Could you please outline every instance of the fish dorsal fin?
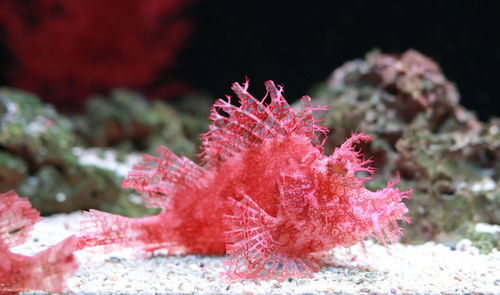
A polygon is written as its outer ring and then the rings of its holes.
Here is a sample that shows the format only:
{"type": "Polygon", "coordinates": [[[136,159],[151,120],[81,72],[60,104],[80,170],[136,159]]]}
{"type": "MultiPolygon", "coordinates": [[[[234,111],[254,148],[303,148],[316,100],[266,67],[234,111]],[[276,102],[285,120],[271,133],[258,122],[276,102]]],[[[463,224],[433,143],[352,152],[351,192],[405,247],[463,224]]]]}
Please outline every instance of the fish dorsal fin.
{"type": "Polygon", "coordinates": [[[28,199],[19,197],[14,191],[10,191],[3,194],[0,193],[0,249],[2,246],[8,248],[23,244],[26,240],[35,223],[41,220],[39,212],[35,209],[31,207],[31,204],[28,199]]]}
{"type": "Polygon", "coordinates": [[[236,94],[239,99],[240,107],[232,105],[230,96],[226,96],[226,100],[218,99],[213,106],[211,114],[209,118],[213,121],[208,132],[202,135],[202,162],[207,163],[226,159],[239,152],[249,147],[260,143],[269,138],[284,134],[299,133],[309,137],[318,145],[319,142],[315,134],[316,130],[326,135],[326,127],[317,125],[312,116],[312,111],[326,109],[326,107],[312,107],[310,97],[304,96],[301,101],[301,110],[297,110],[290,106],[282,96],[282,87],[277,88],[273,81],[265,82],[267,93],[271,98],[271,102],[267,104],[264,102],[267,96],[261,101],[254,98],[248,91],[248,81],[242,86],[238,83],[234,83],[231,88],[236,94]]]}
{"type": "Polygon", "coordinates": [[[144,155],[143,164],[134,166],[134,170],[130,172],[121,187],[126,187],[133,188],[142,194],[142,199],[144,200],[146,207],[159,208],[166,208],[168,202],[172,195],[181,187],[196,185],[198,178],[204,174],[204,169],[185,157],[179,157],[167,148],[162,145],[157,151],[158,157],[146,154],[144,155]]]}
{"type": "Polygon", "coordinates": [[[328,133],[328,129],[326,126],[316,124],[326,119],[315,120],[313,116],[313,111],[327,110],[327,106],[322,106],[312,107],[311,97],[307,96],[302,96],[300,103],[300,111],[297,112],[297,123],[298,127],[300,127],[302,132],[311,138],[316,145],[322,146],[326,139],[326,134],[328,133]],[[323,135],[323,139],[320,141],[319,135],[323,135]]]}

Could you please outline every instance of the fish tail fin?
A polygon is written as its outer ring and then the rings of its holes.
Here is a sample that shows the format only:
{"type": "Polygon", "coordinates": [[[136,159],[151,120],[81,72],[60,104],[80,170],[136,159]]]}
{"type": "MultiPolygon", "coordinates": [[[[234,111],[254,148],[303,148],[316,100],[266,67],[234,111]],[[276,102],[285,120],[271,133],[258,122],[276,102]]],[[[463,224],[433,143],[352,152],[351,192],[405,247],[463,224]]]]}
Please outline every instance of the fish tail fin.
{"type": "Polygon", "coordinates": [[[127,248],[131,247],[139,249],[146,252],[152,252],[158,249],[174,249],[174,242],[173,231],[169,229],[165,211],[155,216],[139,218],[131,218],[95,210],[91,210],[88,212],[84,212],[84,217],[81,221],[80,226],[80,231],[78,237],[77,250],[97,247],[107,251],[111,251],[120,248],[127,248]]]}

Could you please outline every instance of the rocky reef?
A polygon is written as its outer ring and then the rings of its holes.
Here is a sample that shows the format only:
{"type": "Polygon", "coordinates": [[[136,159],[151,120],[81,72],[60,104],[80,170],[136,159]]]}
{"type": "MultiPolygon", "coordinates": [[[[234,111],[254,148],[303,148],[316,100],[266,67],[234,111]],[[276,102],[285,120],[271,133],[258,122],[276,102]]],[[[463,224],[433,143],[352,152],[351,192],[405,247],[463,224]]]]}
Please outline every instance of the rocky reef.
{"type": "Polygon", "coordinates": [[[90,98],[85,105],[85,113],[74,120],[76,134],[83,139],[87,146],[100,147],[111,147],[123,152],[143,151],[154,154],[160,145],[168,145],[170,149],[176,153],[185,155],[192,158],[197,151],[199,134],[203,132],[208,124],[208,118],[211,102],[208,96],[200,95],[187,97],[176,103],[176,107],[159,100],[153,101],[148,100],[139,93],[123,89],[114,89],[109,96],[96,95],[90,98]],[[189,109],[187,103],[182,101],[192,102],[196,100],[189,109]]]}
{"type": "Polygon", "coordinates": [[[431,59],[414,50],[409,50],[400,55],[383,54],[376,50],[367,54],[366,58],[348,62],[334,72],[325,83],[318,85],[313,93],[314,103],[318,105],[328,105],[329,111],[320,115],[327,118],[327,124],[331,131],[325,149],[337,146],[352,132],[363,130],[372,136],[372,141],[363,148],[379,170],[376,178],[368,184],[373,189],[383,187],[386,177],[393,171],[398,170],[401,174],[401,186],[413,188],[413,198],[407,202],[413,223],[406,230],[406,241],[414,242],[436,240],[451,243],[464,236],[482,236],[481,240],[493,240],[482,247],[498,246],[498,237],[488,233],[476,233],[473,224],[482,223],[500,224],[500,119],[492,119],[488,122],[480,122],[475,115],[459,104],[459,94],[455,85],[446,79],[438,65],[431,59]]]}
{"type": "Polygon", "coordinates": [[[35,208],[39,209],[44,215],[93,208],[134,216],[146,214],[151,210],[145,209],[136,202],[132,191],[121,188],[121,182],[127,171],[119,171],[116,166],[121,164],[129,167],[140,160],[141,156],[132,152],[136,150],[152,151],[162,144],[170,146],[177,152],[192,156],[196,151],[196,141],[186,134],[199,134],[202,123],[197,122],[196,115],[188,112],[181,114],[168,104],[159,101],[152,103],[136,93],[124,90],[113,90],[110,98],[96,97],[88,100],[85,113],[69,117],[58,113],[51,105],[42,103],[38,97],[25,91],[3,87],[0,91],[0,191],[16,190],[19,194],[29,198],[35,208]]]}

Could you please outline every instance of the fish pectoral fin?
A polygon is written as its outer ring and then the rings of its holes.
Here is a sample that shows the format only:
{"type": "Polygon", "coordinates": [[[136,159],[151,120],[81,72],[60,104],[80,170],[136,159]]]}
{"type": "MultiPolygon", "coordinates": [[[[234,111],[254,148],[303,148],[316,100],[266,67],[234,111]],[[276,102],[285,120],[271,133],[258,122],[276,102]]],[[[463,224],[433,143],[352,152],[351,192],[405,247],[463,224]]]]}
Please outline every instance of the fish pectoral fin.
{"type": "Polygon", "coordinates": [[[226,273],[227,278],[231,280],[263,278],[266,279],[285,279],[289,277],[312,276],[313,273],[319,269],[318,264],[309,259],[292,257],[279,253],[276,248],[276,244],[273,238],[272,234],[277,225],[277,219],[269,215],[256,203],[247,195],[244,195],[241,201],[231,200],[234,211],[233,215],[224,215],[225,222],[228,227],[228,231],[226,231],[226,252],[230,255],[230,259],[226,263],[228,270],[226,273]]]}
{"type": "Polygon", "coordinates": [[[265,280],[269,279],[284,280],[290,277],[296,278],[303,277],[312,277],[315,272],[319,271],[319,264],[315,261],[311,259],[291,257],[278,253],[269,253],[265,256],[250,255],[253,259],[249,259],[242,253],[237,253],[237,255],[231,255],[230,260],[225,263],[228,268],[226,275],[229,280],[250,279],[255,279],[259,278],[265,280]]]}
{"type": "Polygon", "coordinates": [[[313,273],[319,270],[318,263],[308,258],[291,257],[285,254],[280,253],[273,238],[272,234],[275,230],[278,224],[277,218],[270,216],[255,202],[248,195],[244,195],[241,201],[231,200],[234,211],[232,215],[225,215],[224,220],[229,229],[226,232],[226,252],[230,255],[230,259],[225,263],[228,268],[225,276],[230,280],[263,278],[264,279],[279,279],[283,280],[289,277],[299,277],[304,276],[311,277],[313,273]]]}
{"type": "Polygon", "coordinates": [[[261,277],[263,265],[269,258],[275,243],[272,236],[272,232],[277,223],[276,218],[269,215],[256,203],[247,195],[245,193],[240,202],[230,198],[233,215],[224,215],[224,221],[228,229],[225,233],[226,243],[226,251],[230,256],[230,260],[226,263],[229,269],[226,275],[231,280],[235,279],[261,277]]]}
{"type": "Polygon", "coordinates": [[[319,271],[319,264],[315,261],[309,258],[302,258],[292,257],[279,253],[274,253],[266,259],[262,265],[263,266],[262,273],[265,277],[280,280],[284,280],[290,277],[296,278],[303,277],[312,277],[315,272],[319,271]]]}

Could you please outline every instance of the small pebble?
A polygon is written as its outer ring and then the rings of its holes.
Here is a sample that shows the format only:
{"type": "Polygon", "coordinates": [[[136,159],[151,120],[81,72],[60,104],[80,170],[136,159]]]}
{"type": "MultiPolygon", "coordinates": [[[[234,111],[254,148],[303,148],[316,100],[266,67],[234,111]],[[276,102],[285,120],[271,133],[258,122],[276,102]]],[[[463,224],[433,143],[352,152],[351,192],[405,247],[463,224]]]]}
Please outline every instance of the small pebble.
{"type": "Polygon", "coordinates": [[[108,262],[113,263],[118,263],[122,261],[122,259],[118,257],[113,256],[108,258],[104,261],[108,262]]]}
{"type": "Polygon", "coordinates": [[[358,285],[364,282],[365,280],[365,279],[361,277],[362,278],[359,278],[355,280],[355,284],[359,284],[358,285]]]}

